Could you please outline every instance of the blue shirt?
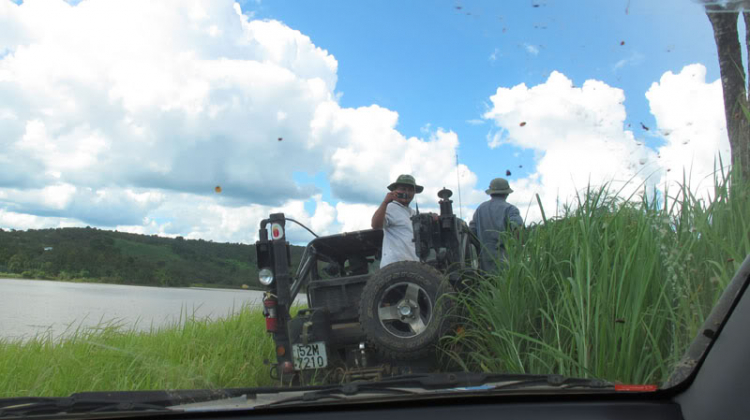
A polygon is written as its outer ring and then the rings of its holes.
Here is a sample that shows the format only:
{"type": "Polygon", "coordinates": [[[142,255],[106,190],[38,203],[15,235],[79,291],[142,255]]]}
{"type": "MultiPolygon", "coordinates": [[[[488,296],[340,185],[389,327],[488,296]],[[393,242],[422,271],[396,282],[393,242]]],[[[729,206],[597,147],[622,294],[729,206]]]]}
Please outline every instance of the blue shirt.
{"type": "Polygon", "coordinates": [[[523,226],[523,220],[518,209],[503,198],[499,197],[493,197],[488,201],[482,203],[475,212],[469,226],[471,230],[479,239],[481,244],[480,259],[480,268],[484,271],[491,271],[497,267],[497,261],[503,261],[506,257],[506,253],[503,245],[501,241],[500,234],[513,226],[523,226]]]}

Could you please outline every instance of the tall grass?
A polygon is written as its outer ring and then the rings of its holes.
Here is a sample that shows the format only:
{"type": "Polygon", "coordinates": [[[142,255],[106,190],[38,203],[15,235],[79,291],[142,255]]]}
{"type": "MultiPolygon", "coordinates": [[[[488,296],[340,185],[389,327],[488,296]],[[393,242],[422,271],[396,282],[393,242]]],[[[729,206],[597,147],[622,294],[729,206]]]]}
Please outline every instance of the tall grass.
{"type": "Polygon", "coordinates": [[[635,199],[621,199],[606,187],[582,191],[573,206],[567,207],[562,216],[526,230],[520,238],[506,235],[508,261],[500,272],[478,279],[471,293],[459,297],[466,327],[460,335],[446,338],[444,348],[464,369],[503,372],[552,373],[583,377],[594,377],[628,383],[657,383],[666,379],[675,363],[682,355],[730,279],[750,250],[750,185],[720,172],[715,178],[712,197],[695,197],[685,183],[675,191],[645,193],[635,199]]]}
{"type": "MultiPolygon", "coordinates": [[[[500,372],[552,373],[633,383],[653,383],[665,380],[745,256],[750,252],[750,185],[719,172],[711,199],[692,196],[689,185],[661,194],[654,192],[636,200],[623,200],[605,187],[583,191],[562,216],[526,230],[520,238],[505,236],[509,262],[499,274],[479,278],[471,291],[458,297],[466,327],[460,335],[445,338],[444,348],[464,369],[500,372]]],[[[114,323],[78,332],[66,338],[40,336],[24,342],[0,340],[0,397],[35,396],[61,396],[84,391],[220,388],[271,385],[271,380],[264,359],[273,359],[273,342],[266,334],[259,310],[245,307],[235,315],[215,320],[188,319],[166,328],[148,332],[129,331],[114,323]]]]}
{"type": "Polygon", "coordinates": [[[188,318],[171,326],[150,332],[141,332],[125,329],[113,322],[92,329],[80,330],[64,338],[54,339],[50,336],[40,336],[27,341],[14,341],[0,340],[0,397],[37,396],[66,396],[74,392],[173,389],[205,389],[270,385],[269,369],[262,361],[273,356],[273,344],[266,332],[262,316],[257,309],[245,307],[234,315],[216,320],[188,318]]]}

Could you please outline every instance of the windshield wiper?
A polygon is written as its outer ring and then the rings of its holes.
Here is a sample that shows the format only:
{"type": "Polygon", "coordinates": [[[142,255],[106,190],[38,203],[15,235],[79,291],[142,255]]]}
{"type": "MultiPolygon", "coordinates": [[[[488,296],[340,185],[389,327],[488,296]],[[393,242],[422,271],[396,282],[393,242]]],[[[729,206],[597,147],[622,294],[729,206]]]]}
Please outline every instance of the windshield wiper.
{"type": "Polygon", "coordinates": [[[282,399],[265,404],[256,406],[253,408],[268,408],[281,405],[293,403],[305,403],[319,401],[325,399],[346,400],[348,396],[352,396],[366,394],[381,394],[412,395],[419,394],[419,392],[388,386],[384,386],[379,382],[358,382],[354,383],[350,383],[335,387],[305,392],[301,395],[282,399]]]}
{"type": "Polygon", "coordinates": [[[545,386],[563,388],[571,388],[614,389],[613,383],[599,379],[577,378],[553,374],[542,375],[526,374],[483,373],[460,372],[454,373],[417,374],[397,376],[380,380],[376,382],[362,382],[358,384],[366,384],[370,387],[397,387],[420,388],[428,390],[472,388],[481,386],[485,389],[497,389],[518,387],[545,386]]]}
{"type": "Polygon", "coordinates": [[[134,416],[160,412],[191,411],[213,408],[221,409],[222,405],[216,402],[232,402],[233,408],[268,408],[290,404],[309,404],[326,400],[345,401],[380,396],[407,397],[453,393],[476,392],[480,393],[527,388],[554,389],[562,390],[574,388],[606,391],[615,389],[612,383],[597,379],[570,378],[559,375],[462,373],[415,374],[385,378],[378,381],[364,381],[338,385],[324,385],[311,387],[281,388],[247,388],[214,390],[125,392],[111,393],[82,393],[60,398],[29,397],[0,400],[0,417],[9,417],[56,414],[71,414],[116,412],[122,414],[131,412],[134,416]],[[258,404],[261,395],[267,402],[258,404]],[[228,399],[241,396],[241,400],[233,401],[228,399]]]}
{"type": "Polygon", "coordinates": [[[435,393],[475,391],[480,392],[490,392],[500,390],[510,390],[537,387],[544,389],[571,389],[575,388],[593,390],[614,390],[614,384],[600,379],[573,378],[558,375],[501,374],[467,373],[447,373],[441,374],[406,375],[383,379],[378,381],[357,382],[309,391],[297,396],[282,399],[265,404],[255,406],[255,408],[268,408],[285,404],[300,403],[309,403],[327,399],[346,400],[350,397],[366,394],[391,394],[404,396],[433,394],[435,393]]]}
{"type": "Polygon", "coordinates": [[[615,388],[613,383],[599,379],[568,377],[561,375],[552,374],[548,375],[517,375],[521,377],[514,379],[509,377],[507,383],[498,384],[491,387],[490,390],[498,390],[519,389],[537,386],[558,388],[563,389],[579,388],[588,389],[614,390],[615,388]]]}
{"type": "Polygon", "coordinates": [[[146,412],[174,412],[162,405],[134,401],[130,402],[114,401],[103,399],[83,399],[72,396],[56,398],[36,397],[12,398],[0,400],[0,417],[13,417],[58,414],[73,414],[118,412],[116,413],[135,412],[142,414],[146,412]]]}

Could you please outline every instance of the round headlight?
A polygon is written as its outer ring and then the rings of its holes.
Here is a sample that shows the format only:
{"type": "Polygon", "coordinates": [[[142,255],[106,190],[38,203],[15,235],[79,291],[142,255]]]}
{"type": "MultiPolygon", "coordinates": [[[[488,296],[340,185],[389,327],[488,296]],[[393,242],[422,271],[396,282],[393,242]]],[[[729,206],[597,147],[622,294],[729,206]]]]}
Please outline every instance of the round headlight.
{"type": "Polygon", "coordinates": [[[274,278],[273,274],[271,270],[267,268],[264,268],[259,271],[259,280],[262,285],[267,286],[271,285],[274,279],[274,278]]]}

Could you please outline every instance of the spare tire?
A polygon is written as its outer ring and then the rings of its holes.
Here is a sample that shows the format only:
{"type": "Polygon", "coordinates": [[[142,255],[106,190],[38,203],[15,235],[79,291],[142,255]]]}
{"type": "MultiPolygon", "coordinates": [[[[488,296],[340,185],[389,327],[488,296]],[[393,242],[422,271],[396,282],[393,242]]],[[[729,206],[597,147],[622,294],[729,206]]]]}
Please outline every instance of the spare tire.
{"type": "Polygon", "coordinates": [[[412,360],[421,358],[435,351],[435,346],[448,327],[446,317],[450,304],[450,299],[446,299],[445,295],[451,292],[452,288],[442,274],[430,266],[419,262],[406,261],[390,264],[377,272],[367,282],[362,292],[359,313],[360,324],[369,344],[381,355],[392,360],[412,360]]]}

